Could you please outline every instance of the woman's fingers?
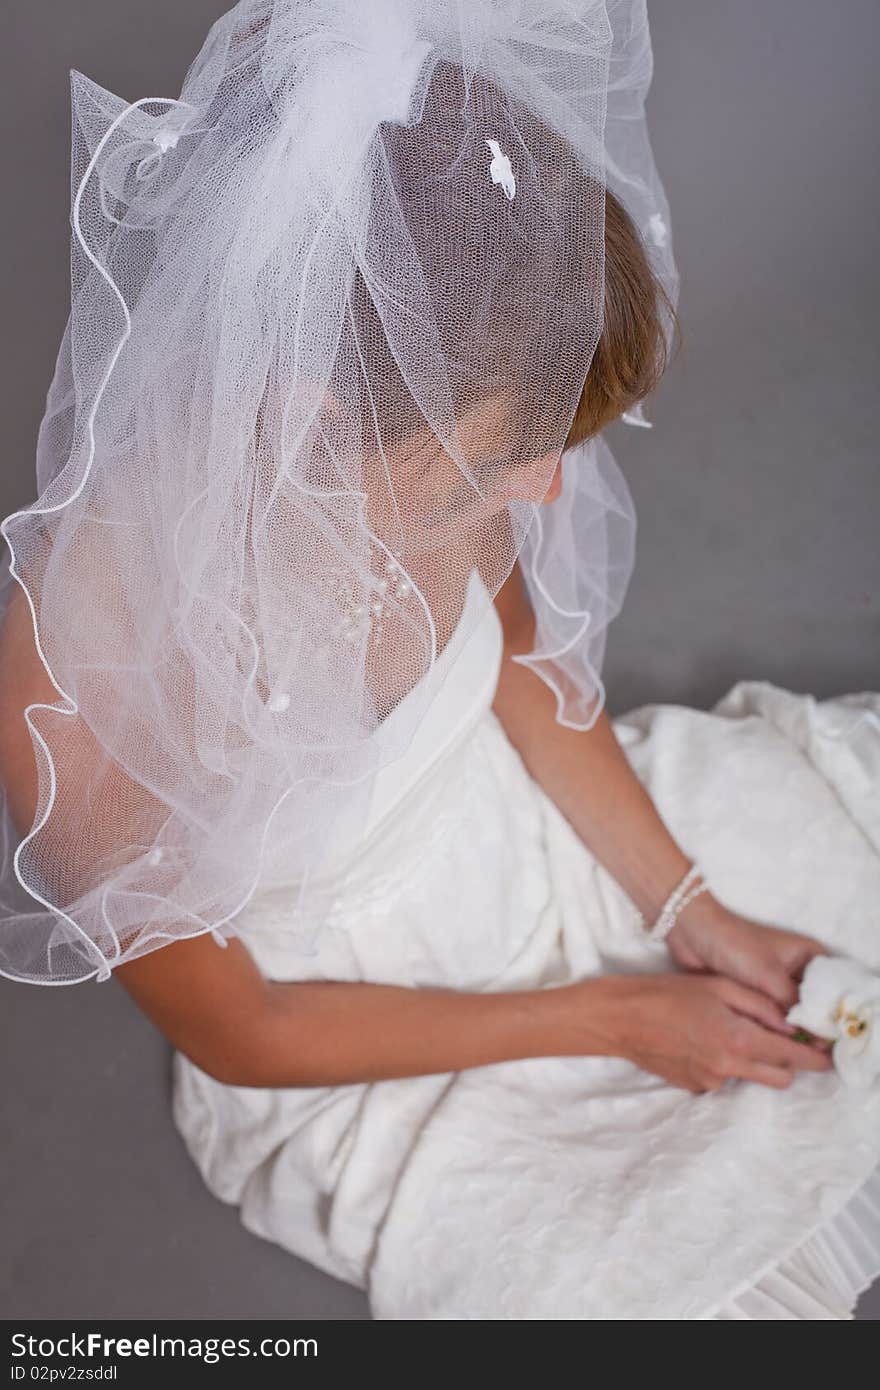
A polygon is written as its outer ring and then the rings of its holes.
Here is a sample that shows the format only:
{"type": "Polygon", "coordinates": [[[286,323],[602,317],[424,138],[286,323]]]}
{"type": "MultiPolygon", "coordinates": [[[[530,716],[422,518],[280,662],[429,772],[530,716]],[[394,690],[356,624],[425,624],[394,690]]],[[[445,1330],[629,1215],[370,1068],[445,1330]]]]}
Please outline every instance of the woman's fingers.
{"type": "Polygon", "coordinates": [[[776,1067],[825,1071],[831,1069],[833,1063],[828,1053],[813,1046],[769,1030],[749,1020],[747,1024],[748,1031],[744,1036],[745,1055],[747,1060],[776,1067]]]}
{"type": "MultiPolygon", "coordinates": [[[[725,979],[722,985],[725,1002],[739,1013],[763,1025],[786,1040],[797,1030],[786,1020],[786,1013],[777,1002],[757,990],[733,980],[725,979]]],[[[831,1052],[831,1044],[826,1040],[817,1038],[809,1042],[794,1043],[796,1048],[805,1048],[823,1057],[831,1052]]]]}
{"type": "Polygon", "coordinates": [[[785,1011],[776,1000],[757,990],[733,980],[725,979],[722,984],[722,996],[727,1004],[738,1012],[782,1034],[790,1034],[791,1026],[786,1022],[785,1011]]]}
{"type": "Polygon", "coordinates": [[[773,970],[768,978],[768,991],[772,996],[775,1002],[786,1012],[798,1002],[800,992],[797,982],[782,968],[773,970]]]}
{"type": "Polygon", "coordinates": [[[787,1089],[793,1080],[794,1072],[787,1067],[777,1066],[759,1062],[744,1062],[743,1068],[738,1074],[739,1079],[755,1082],[780,1089],[787,1089]]]}

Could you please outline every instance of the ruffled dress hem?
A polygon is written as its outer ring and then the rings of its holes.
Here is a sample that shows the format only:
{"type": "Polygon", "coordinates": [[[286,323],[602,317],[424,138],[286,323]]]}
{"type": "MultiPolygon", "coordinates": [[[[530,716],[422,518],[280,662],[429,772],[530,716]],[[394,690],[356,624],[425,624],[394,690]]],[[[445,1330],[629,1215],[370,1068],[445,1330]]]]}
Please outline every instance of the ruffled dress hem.
{"type": "Polygon", "coordinates": [[[778,1258],[728,1296],[701,1315],[701,1320],[853,1320],[858,1299],[880,1276],[880,1164],[830,1220],[823,1217],[810,1233],[784,1256],[778,1258]]]}

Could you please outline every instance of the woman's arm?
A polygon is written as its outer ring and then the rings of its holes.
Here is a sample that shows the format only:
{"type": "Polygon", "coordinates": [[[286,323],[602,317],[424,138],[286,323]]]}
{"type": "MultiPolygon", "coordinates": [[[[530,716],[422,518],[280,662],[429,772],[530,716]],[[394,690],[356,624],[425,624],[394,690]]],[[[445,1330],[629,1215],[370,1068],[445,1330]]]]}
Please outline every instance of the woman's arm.
{"type": "Polygon", "coordinates": [[[233,938],[224,950],[205,935],[164,947],[114,971],[138,1003],[170,1041],[216,1079],[227,1084],[262,1087],[330,1086],[449,1072],[510,1060],[544,1056],[613,1056],[623,1058],[693,1092],[715,1090],[728,1079],[746,1079],[781,1089],[791,1083],[794,1068],[828,1070],[830,1059],[780,1033],[787,1029],[771,1001],[739,984],[718,977],[677,974],[603,975],[548,988],[492,993],[330,981],[286,982],[265,980],[242,943],[233,938]]]}
{"type": "MultiPolygon", "coordinates": [[[[494,601],[504,630],[504,651],[493,708],[532,776],[538,781],[593,854],[623,888],[649,922],[653,921],[671,891],[679,884],[691,863],[659,816],[649,794],[632,769],[604,709],[590,731],[575,731],[556,721],[556,696],[531,670],[510,658],[531,651],[534,641],[535,618],[518,562],[494,601]]],[[[712,900],[708,890],[681,912],[681,921],[692,908],[703,917],[712,900]]]]}
{"type": "MultiPolygon", "coordinates": [[[[664,824],[647,791],[633,771],[604,709],[590,731],[574,731],[556,722],[556,695],[531,671],[510,657],[532,650],[535,620],[518,563],[495,599],[505,636],[504,652],[493,709],[533,777],[539,782],[590,850],[628,894],[650,924],[673,889],[679,884],[691,863],[664,824]]],[[[787,1011],[799,998],[799,981],[810,958],[828,951],[824,944],[810,936],[743,917],[719,901],[707,888],[681,909],[666,942],[672,958],[687,970],[714,972],[766,994],[780,1008],[787,1011]]]]}
{"type": "Polygon", "coordinates": [[[621,1011],[616,992],[624,980],[613,977],[553,988],[491,993],[339,981],[274,981],[264,978],[243,943],[233,938],[223,950],[206,934],[190,940],[174,943],[117,968],[114,973],[161,1032],[202,1069],[226,1084],[263,1087],[327,1086],[454,1071],[528,1056],[617,1054],[621,1011]]]}
{"type": "MultiPolygon", "coordinates": [[[[242,942],[234,938],[223,949],[207,933],[165,945],[115,968],[114,974],[169,1041],[207,1073],[225,1084],[264,1087],[336,1085],[446,1072],[530,1056],[623,1056],[676,1084],[695,1090],[712,1089],[734,1076],[780,1087],[789,1084],[792,1066],[821,1066],[807,1047],[769,1030],[780,1024],[767,999],[727,981],[667,974],[599,976],[556,987],[497,993],[331,981],[276,982],[265,978],[242,942]]],[[[12,595],[0,636],[0,775],[18,831],[23,836],[33,823],[37,799],[32,750],[22,711],[32,701],[52,703],[56,695],[33,648],[30,618],[20,591],[12,595]]]]}
{"type": "MultiPolygon", "coordinates": [[[[171,943],[115,968],[114,974],[169,1041],[215,1078],[230,1084],[261,1086],[303,1086],[333,1084],[453,1070],[514,1058],[562,1053],[604,1053],[618,1047],[608,1006],[614,987],[596,980],[579,987],[491,994],[330,981],[274,982],[265,979],[243,943],[233,938],[224,950],[207,934],[171,943]]],[[[58,697],[34,648],[31,617],[23,592],[17,585],[10,594],[0,633],[0,772],[13,822],[21,836],[31,828],[36,810],[37,782],[33,748],[23,715],[25,705],[36,702],[53,703],[58,697]]]]}

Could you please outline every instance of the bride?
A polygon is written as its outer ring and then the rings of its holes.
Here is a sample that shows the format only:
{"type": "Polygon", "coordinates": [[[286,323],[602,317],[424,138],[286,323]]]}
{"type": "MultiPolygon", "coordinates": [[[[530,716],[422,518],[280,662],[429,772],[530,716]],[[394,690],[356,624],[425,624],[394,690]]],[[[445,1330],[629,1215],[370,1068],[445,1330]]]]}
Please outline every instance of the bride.
{"type": "Polygon", "coordinates": [[[633,504],[600,432],[617,417],[637,422],[669,359],[677,283],[664,200],[642,125],[651,49],[643,4],[469,4],[384,0],[366,16],[356,4],[244,0],[214,26],[177,100],[126,104],[74,74],[77,290],[39,442],[40,502],[3,522],[10,553],[3,645],[0,771],[18,847],[5,876],[12,897],[0,926],[0,968],[13,979],[48,984],[117,977],[174,1048],[173,1118],[207,1185],[255,1232],[367,1291],[375,1318],[847,1318],[880,1267],[880,1097],[844,1086],[827,1043],[786,1019],[812,960],[841,953],[878,969],[880,692],[819,702],[767,684],[741,682],[709,713],[658,704],[610,720],[598,671],[632,568],[633,504]]]}

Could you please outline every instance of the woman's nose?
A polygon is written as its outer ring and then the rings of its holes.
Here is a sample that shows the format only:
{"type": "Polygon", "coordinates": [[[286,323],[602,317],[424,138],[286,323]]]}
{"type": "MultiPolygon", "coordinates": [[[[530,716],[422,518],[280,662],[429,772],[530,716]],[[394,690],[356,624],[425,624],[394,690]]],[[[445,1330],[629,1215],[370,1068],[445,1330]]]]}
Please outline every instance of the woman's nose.
{"type": "Polygon", "coordinates": [[[542,504],[551,502],[560,496],[562,489],[562,466],[560,457],[551,479],[549,487],[542,500],[542,504]]]}
{"type": "Polygon", "coordinates": [[[562,488],[561,456],[548,455],[543,458],[532,462],[519,470],[511,477],[507,495],[518,500],[530,501],[538,505],[551,502],[560,495],[562,488]],[[546,493],[541,491],[548,470],[552,465],[555,457],[556,462],[554,471],[547,487],[546,493]]]}

